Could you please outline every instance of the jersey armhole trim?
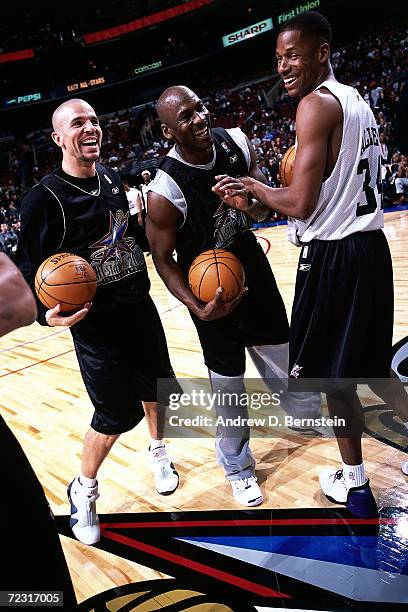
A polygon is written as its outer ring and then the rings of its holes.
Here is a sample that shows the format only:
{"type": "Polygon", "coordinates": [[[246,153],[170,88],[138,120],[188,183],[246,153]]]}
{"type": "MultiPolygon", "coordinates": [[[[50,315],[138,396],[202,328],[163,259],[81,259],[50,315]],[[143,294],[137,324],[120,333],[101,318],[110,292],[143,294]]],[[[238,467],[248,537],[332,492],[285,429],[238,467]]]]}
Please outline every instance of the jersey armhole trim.
{"type": "MultiPolygon", "coordinates": [[[[242,129],[238,126],[234,128],[229,128],[225,130],[230,138],[232,139],[234,143],[240,150],[244,158],[245,162],[247,166],[247,171],[249,172],[251,165],[251,154],[250,152],[246,134],[242,130],[242,129]],[[237,130],[237,133],[242,133],[242,140],[241,144],[235,139],[230,130],[237,130]],[[243,147],[245,147],[245,152],[243,148],[243,147]]],[[[241,138],[237,136],[238,140],[241,138]]]]}
{"type": "Polygon", "coordinates": [[[322,186],[332,177],[336,170],[338,165],[339,165],[341,156],[343,152],[344,139],[345,131],[345,122],[344,109],[340,99],[334,92],[325,85],[320,85],[315,91],[322,89],[326,89],[333,97],[336,101],[340,107],[341,112],[342,116],[342,132],[341,141],[336,161],[329,175],[322,181],[321,186],[322,186]]]}
{"type": "MultiPolygon", "coordinates": [[[[167,175],[170,180],[172,180],[182,195],[183,198],[185,203],[185,213],[180,210],[174,203],[165,196],[162,194],[158,194],[165,198],[181,213],[183,217],[183,221],[180,226],[177,227],[177,230],[180,230],[184,225],[186,223],[188,211],[188,204],[184,194],[182,190],[178,184],[173,177],[164,170],[160,168],[159,168],[161,172],[162,172],[167,175]]],[[[150,189],[148,193],[152,190],[154,193],[158,193],[153,190],[154,189],[150,189]]],[[[146,209],[148,213],[148,208],[146,208],[146,209]]]]}
{"type": "Polygon", "coordinates": [[[43,187],[44,187],[54,196],[58,203],[61,209],[63,221],[63,234],[62,238],[60,242],[56,248],[56,252],[61,247],[64,241],[66,233],[66,221],[64,212],[63,207],[58,197],[53,191],[51,191],[53,190],[43,183],[41,183],[43,187]]]}

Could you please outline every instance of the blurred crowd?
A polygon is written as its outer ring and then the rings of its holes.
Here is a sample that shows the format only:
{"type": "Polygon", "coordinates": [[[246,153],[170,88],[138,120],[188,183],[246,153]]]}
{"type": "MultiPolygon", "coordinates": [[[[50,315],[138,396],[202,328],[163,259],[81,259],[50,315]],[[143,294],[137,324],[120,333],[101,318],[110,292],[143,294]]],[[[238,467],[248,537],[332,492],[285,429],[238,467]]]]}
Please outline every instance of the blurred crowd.
{"type": "Polygon", "coordinates": [[[23,189],[21,186],[15,186],[11,180],[8,184],[0,187],[0,252],[4,252],[13,258],[16,250],[20,231],[19,210],[23,189]]]}
{"type": "MultiPolygon", "coordinates": [[[[332,61],[335,73],[340,81],[356,87],[373,110],[377,120],[383,164],[382,169],[384,207],[408,202],[408,158],[397,147],[395,122],[396,105],[407,80],[408,70],[408,28],[395,28],[367,35],[361,41],[333,50],[332,61]]],[[[288,148],[295,142],[296,133],[294,120],[297,102],[289,98],[276,75],[264,75],[250,81],[213,90],[207,85],[205,91],[199,91],[211,111],[213,126],[233,127],[238,126],[247,134],[257,154],[260,168],[271,186],[279,186],[277,175],[280,161],[288,148]]],[[[142,184],[142,170],[149,170],[153,177],[159,159],[166,154],[170,145],[164,138],[152,103],[101,116],[104,137],[101,162],[115,169],[133,185],[142,184]]],[[[1,174],[4,184],[0,186],[0,249],[10,253],[14,252],[19,229],[18,214],[22,191],[37,181],[59,163],[59,153],[50,140],[50,131],[35,131],[18,144],[14,143],[11,134],[0,134],[0,154],[8,156],[8,172],[1,174]]]]}
{"type": "Polygon", "coordinates": [[[101,3],[97,6],[92,3],[84,3],[77,0],[72,0],[64,11],[50,11],[44,20],[44,11],[38,10],[34,3],[30,7],[18,6],[18,28],[15,27],[16,19],[16,8],[12,5],[4,7],[2,20],[0,24],[0,37],[1,43],[0,52],[8,52],[30,47],[54,48],[71,42],[84,34],[97,31],[131,21],[161,11],[174,7],[190,0],[145,0],[141,2],[137,0],[112,0],[108,3],[101,3]]]}

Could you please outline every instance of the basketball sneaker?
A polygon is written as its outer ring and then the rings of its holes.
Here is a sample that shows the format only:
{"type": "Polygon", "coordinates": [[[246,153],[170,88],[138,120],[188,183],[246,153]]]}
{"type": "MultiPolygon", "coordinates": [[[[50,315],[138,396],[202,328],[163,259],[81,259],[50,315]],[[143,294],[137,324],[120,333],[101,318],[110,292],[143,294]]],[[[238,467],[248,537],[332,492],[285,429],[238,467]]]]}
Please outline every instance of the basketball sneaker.
{"type": "Polygon", "coordinates": [[[247,478],[232,480],[229,481],[231,485],[233,494],[236,501],[241,505],[250,507],[260,505],[263,501],[263,496],[258,484],[255,475],[247,478]]]}
{"type": "Polygon", "coordinates": [[[348,486],[343,475],[343,469],[333,471],[333,468],[326,468],[321,471],[319,478],[321,489],[328,500],[334,503],[345,505],[351,514],[359,518],[373,518],[378,516],[378,509],[369,484],[369,480],[361,486],[353,487],[348,486]]]}
{"type": "Polygon", "coordinates": [[[401,471],[402,471],[404,475],[408,476],[408,461],[406,461],[401,464],[401,471]]]}
{"type": "Polygon", "coordinates": [[[77,476],[68,487],[68,496],[71,506],[71,511],[70,526],[77,540],[85,544],[90,545],[97,543],[100,538],[100,534],[99,519],[96,513],[96,501],[99,496],[97,483],[94,487],[83,486],[77,476]]]}
{"type": "Polygon", "coordinates": [[[154,476],[155,484],[157,492],[162,495],[170,495],[177,489],[179,482],[179,476],[168,454],[165,446],[161,446],[153,449],[149,448],[150,460],[154,476]]]}

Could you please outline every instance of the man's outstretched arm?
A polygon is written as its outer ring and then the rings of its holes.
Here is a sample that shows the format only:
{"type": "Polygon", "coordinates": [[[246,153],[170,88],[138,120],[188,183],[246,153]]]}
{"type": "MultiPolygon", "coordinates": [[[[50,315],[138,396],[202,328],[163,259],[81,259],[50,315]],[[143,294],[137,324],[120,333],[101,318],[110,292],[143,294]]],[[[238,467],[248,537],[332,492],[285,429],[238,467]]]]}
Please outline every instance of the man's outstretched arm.
{"type": "Polygon", "coordinates": [[[320,189],[326,169],[328,144],[335,129],[342,121],[342,113],[341,108],[333,96],[322,95],[317,92],[312,93],[301,101],[298,108],[296,120],[297,134],[297,150],[292,182],[289,187],[279,188],[272,188],[252,177],[232,178],[224,175],[216,177],[217,183],[212,190],[219,195],[227,205],[240,209],[239,203],[245,194],[249,194],[264,205],[271,209],[294,218],[305,219],[311,215],[316,207],[320,189]]]}

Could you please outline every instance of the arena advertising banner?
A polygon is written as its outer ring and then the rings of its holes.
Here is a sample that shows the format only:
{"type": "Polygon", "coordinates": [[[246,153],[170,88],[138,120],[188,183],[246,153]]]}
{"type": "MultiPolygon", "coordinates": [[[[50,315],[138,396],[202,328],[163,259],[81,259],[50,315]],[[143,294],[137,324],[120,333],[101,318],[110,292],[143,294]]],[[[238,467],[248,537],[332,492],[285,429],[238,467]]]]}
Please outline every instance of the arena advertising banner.
{"type": "Polygon", "coordinates": [[[282,25],[284,23],[288,20],[303,12],[317,9],[321,4],[320,0],[311,0],[309,2],[295,6],[293,9],[286,13],[281,14],[277,17],[277,21],[278,25],[282,25]]]}
{"type": "Polygon", "coordinates": [[[137,75],[138,75],[155,70],[162,67],[163,65],[163,60],[159,60],[154,62],[140,66],[138,66],[132,69],[132,74],[137,75]]]}
{"type": "Polygon", "coordinates": [[[19,106],[24,104],[42,101],[44,99],[44,95],[40,92],[34,92],[28,94],[20,95],[4,99],[3,100],[3,106],[7,108],[14,106],[19,106]]]}
{"type": "Polygon", "coordinates": [[[69,93],[77,91],[94,87],[100,85],[104,85],[107,81],[104,75],[103,76],[95,77],[90,79],[71,83],[66,85],[66,92],[69,93]]]}
{"type": "Polygon", "coordinates": [[[271,18],[269,18],[241,29],[232,33],[226,35],[222,37],[223,46],[226,47],[243,41],[273,29],[273,23],[271,18]]]}
{"type": "Polygon", "coordinates": [[[30,48],[31,49],[24,49],[7,53],[7,52],[0,53],[0,64],[5,63],[22,60],[34,58],[35,57],[35,53],[34,49],[30,48]]]}

